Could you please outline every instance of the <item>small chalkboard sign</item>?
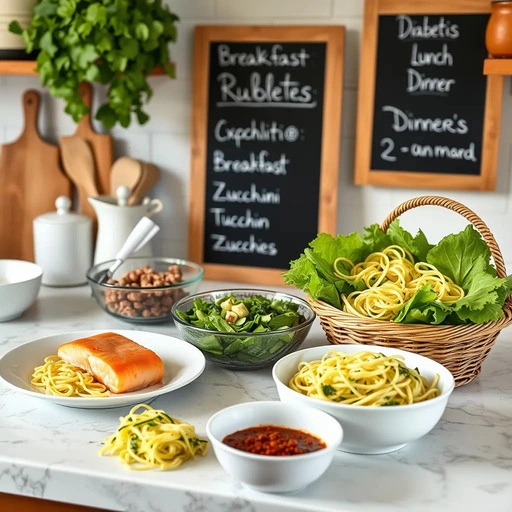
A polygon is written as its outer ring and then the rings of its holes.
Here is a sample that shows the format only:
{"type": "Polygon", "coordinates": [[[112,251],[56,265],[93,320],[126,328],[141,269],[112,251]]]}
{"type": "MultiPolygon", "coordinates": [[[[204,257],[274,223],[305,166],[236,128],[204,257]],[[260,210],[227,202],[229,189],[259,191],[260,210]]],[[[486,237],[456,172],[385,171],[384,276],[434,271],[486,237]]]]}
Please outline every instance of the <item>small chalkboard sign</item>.
{"type": "Polygon", "coordinates": [[[284,284],[282,274],[319,231],[336,233],[338,176],[342,91],[344,27],[200,26],[195,31],[191,191],[189,221],[189,257],[203,265],[206,278],[265,284],[284,284]]]}
{"type": "Polygon", "coordinates": [[[356,155],[356,184],[372,184],[405,187],[426,187],[452,189],[495,190],[503,77],[486,77],[483,73],[483,63],[486,57],[485,34],[491,4],[486,0],[468,2],[464,0],[434,0],[418,3],[401,0],[366,0],[364,33],[361,64],[356,155]]]}

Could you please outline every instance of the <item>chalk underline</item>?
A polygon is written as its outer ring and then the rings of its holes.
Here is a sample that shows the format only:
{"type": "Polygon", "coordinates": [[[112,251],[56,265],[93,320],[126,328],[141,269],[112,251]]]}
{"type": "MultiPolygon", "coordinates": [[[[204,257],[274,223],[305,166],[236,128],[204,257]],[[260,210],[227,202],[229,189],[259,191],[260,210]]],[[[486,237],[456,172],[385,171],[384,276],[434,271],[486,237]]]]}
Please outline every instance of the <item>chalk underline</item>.
{"type": "Polygon", "coordinates": [[[274,107],[285,108],[314,108],[318,105],[316,102],[312,104],[294,104],[283,102],[266,103],[250,102],[239,103],[237,102],[217,102],[216,105],[218,107],[253,107],[270,108],[274,107]]]}

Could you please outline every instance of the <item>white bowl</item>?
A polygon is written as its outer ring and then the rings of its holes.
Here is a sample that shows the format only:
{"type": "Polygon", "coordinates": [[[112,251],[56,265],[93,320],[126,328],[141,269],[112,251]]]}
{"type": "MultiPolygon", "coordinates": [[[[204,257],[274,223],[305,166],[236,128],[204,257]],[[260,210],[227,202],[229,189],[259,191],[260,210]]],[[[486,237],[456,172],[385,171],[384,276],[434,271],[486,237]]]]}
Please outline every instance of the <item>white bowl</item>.
{"type": "Polygon", "coordinates": [[[0,259],[0,322],[11,320],[18,317],[33,304],[39,293],[43,271],[41,267],[31,262],[20,260],[0,259]]]}
{"type": "Polygon", "coordinates": [[[326,413],[300,405],[286,404],[279,402],[262,401],[238,404],[219,411],[210,418],[205,428],[219,463],[230,475],[252,489],[265,492],[279,493],[296,491],[310,484],[321,476],[331,463],[337,448],[343,436],[343,431],[339,423],[326,413]],[[233,448],[221,442],[225,436],[241,429],[260,425],[269,425],[284,426],[305,431],[318,437],[326,443],[327,448],[301,455],[279,456],[258,455],[233,448]]]}
{"type": "Polygon", "coordinates": [[[361,454],[377,454],[390,452],[402,448],[406,443],[419,439],[433,429],[441,417],[446,407],[448,399],[454,388],[454,379],[451,373],[442,365],[428,358],[409,352],[392,348],[367,345],[348,344],[323,346],[305,349],[290,354],[282,358],[274,365],[272,373],[281,402],[312,407],[328,413],[337,419],[343,427],[344,436],[339,450],[361,454]],[[430,381],[436,374],[440,375],[438,386],[441,392],[438,397],[414,404],[384,407],[371,407],[330,402],[304,395],[291,389],[288,385],[290,379],[296,373],[299,363],[303,361],[307,362],[321,359],[325,353],[334,350],[350,353],[362,351],[380,352],[386,355],[402,355],[407,366],[411,368],[418,368],[421,374],[430,381]]]}

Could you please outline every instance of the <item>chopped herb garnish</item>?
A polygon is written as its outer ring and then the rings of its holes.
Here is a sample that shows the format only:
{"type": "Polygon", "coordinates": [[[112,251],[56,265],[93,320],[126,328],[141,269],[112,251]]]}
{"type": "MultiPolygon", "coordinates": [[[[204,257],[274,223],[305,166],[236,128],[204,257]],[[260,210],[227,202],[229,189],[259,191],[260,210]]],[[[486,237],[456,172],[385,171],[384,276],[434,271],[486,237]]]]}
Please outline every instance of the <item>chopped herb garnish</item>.
{"type": "Polygon", "coordinates": [[[333,387],[329,385],[323,385],[322,388],[323,393],[325,396],[329,396],[335,393],[336,393],[336,389],[333,387]]]}

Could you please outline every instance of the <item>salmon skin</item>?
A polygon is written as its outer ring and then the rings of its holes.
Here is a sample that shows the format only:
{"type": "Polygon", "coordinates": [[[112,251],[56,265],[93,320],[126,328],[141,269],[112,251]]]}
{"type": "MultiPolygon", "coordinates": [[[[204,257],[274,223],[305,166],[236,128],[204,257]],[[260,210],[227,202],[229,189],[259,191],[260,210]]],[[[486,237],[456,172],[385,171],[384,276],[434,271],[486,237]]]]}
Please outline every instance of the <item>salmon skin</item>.
{"type": "Polygon", "coordinates": [[[152,351],[121,335],[111,332],[107,332],[76,340],[60,345],[58,349],[58,356],[67,362],[89,373],[106,386],[112,393],[122,393],[142,389],[161,382],[163,378],[163,363],[159,356],[152,351]]]}

